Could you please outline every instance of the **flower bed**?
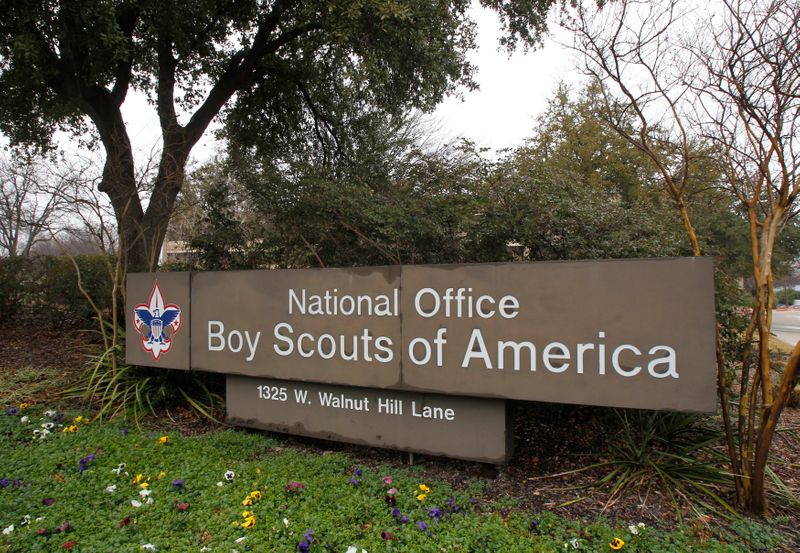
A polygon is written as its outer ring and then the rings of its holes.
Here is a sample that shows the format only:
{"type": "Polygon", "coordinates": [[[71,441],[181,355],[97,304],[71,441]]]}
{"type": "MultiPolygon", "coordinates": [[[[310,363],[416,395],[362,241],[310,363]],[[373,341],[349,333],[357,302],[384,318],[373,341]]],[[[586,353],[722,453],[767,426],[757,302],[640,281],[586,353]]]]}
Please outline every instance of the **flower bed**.
{"type": "Polygon", "coordinates": [[[684,551],[690,548],[708,551],[749,551],[753,547],[735,544],[737,538],[724,532],[706,533],[686,528],[669,534],[633,522],[613,527],[601,520],[588,523],[565,521],[549,513],[530,513],[515,509],[513,504],[494,504],[441,483],[421,481],[418,470],[401,468],[371,469],[353,466],[352,458],[342,454],[311,454],[284,447],[267,435],[228,430],[190,437],[166,432],[150,433],[113,423],[96,423],[84,414],[59,412],[25,404],[8,407],[0,419],[0,552],[23,551],[281,551],[361,553],[365,551],[653,551],[684,551]]]}

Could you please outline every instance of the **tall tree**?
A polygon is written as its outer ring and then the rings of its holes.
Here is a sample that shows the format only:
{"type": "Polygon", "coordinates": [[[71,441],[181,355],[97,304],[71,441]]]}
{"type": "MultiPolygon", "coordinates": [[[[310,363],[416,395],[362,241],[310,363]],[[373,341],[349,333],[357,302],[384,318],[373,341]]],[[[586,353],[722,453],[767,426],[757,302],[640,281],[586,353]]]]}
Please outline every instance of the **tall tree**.
{"type": "MultiPolygon", "coordinates": [[[[237,1],[229,0],[92,0],[34,1],[0,0],[0,88],[0,127],[15,143],[48,146],[55,130],[92,130],[101,142],[106,158],[100,189],[108,195],[114,207],[122,250],[130,270],[154,268],[191,150],[218,115],[236,136],[290,143],[311,133],[329,151],[345,151],[349,110],[370,107],[388,115],[412,108],[429,109],[458,85],[474,86],[465,53],[474,46],[475,27],[466,14],[469,0],[360,0],[332,0],[321,3],[292,0],[237,1]],[[161,127],[162,148],[159,166],[146,206],[137,185],[133,152],[121,109],[130,90],[144,90],[155,107],[161,127]]],[[[517,3],[482,0],[482,4],[500,11],[505,26],[505,45],[535,45],[544,29],[544,17],[554,0],[527,0],[517,3]]]]}
{"type": "Polygon", "coordinates": [[[728,1],[710,4],[705,14],[699,7],[680,0],[641,1],[629,0],[612,5],[600,15],[578,2],[571,27],[576,34],[575,47],[582,56],[586,72],[601,84],[606,94],[605,111],[607,119],[622,136],[651,159],[660,173],[662,185],[677,207],[695,255],[703,253],[687,200],[695,182],[692,167],[704,161],[694,144],[711,144],[720,154],[724,188],[747,216],[752,278],[756,286],[750,323],[744,334],[744,346],[739,373],[737,416],[732,419],[727,369],[721,347],[717,346],[720,401],[739,504],[759,514],[767,514],[766,488],[767,462],[778,419],[800,374],[800,342],[794,347],[776,390],[773,386],[769,342],[774,295],[775,253],[780,234],[798,210],[800,147],[798,140],[800,125],[800,7],[795,1],[771,0],[752,2],[728,1]],[[617,123],[627,114],[633,114],[636,125],[633,130],[617,123]],[[757,333],[757,347],[751,343],[757,333]]]}
{"type": "Polygon", "coordinates": [[[29,155],[15,155],[9,158],[0,158],[0,253],[10,257],[22,256],[29,257],[35,246],[50,237],[48,231],[52,230],[60,214],[59,210],[64,204],[63,190],[68,186],[68,180],[50,173],[41,161],[29,155]]]}

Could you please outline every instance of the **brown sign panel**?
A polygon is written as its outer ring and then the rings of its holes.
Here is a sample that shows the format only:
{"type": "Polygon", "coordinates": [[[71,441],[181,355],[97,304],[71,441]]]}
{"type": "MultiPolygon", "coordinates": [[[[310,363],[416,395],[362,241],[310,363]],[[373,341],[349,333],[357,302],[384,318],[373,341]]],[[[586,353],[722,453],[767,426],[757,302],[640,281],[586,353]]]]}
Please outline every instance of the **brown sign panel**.
{"type": "Polygon", "coordinates": [[[175,272],[173,273],[129,273],[126,284],[127,302],[125,315],[126,323],[126,361],[130,364],[189,370],[190,366],[190,272],[175,272]]]}
{"type": "Polygon", "coordinates": [[[401,342],[399,305],[400,267],[368,267],[364,268],[223,272],[197,273],[193,275],[193,368],[207,371],[383,388],[399,385],[400,357],[396,349],[401,342]]]}
{"type": "Polygon", "coordinates": [[[387,267],[192,273],[191,368],[209,371],[280,379],[409,391],[636,408],[713,411],[716,404],[713,269],[710,258],[662,259],[387,267]]]}
{"type": "Polygon", "coordinates": [[[246,377],[228,375],[227,380],[227,401],[228,421],[237,425],[345,442],[500,464],[506,462],[509,449],[507,445],[505,401],[402,392],[246,377]]]}
{"type": "MultiPolygon", "coordinates": [[[[444,346],[433,346],[429,363],[403,362],[403,381],[406,388],[446,391],[451,394],[492,396],[528,400],[654,409],[714,411],[716,403],[713,270],[710,258],[690,258],[454,266],[406,266],[402,274],[403,351],[409,351],[415,337],[423,337],[432,343],[438,332],[444,346]]],[[[424,344],[416,344],[416,354],[421,357],[427,352],[424,344]]]]}

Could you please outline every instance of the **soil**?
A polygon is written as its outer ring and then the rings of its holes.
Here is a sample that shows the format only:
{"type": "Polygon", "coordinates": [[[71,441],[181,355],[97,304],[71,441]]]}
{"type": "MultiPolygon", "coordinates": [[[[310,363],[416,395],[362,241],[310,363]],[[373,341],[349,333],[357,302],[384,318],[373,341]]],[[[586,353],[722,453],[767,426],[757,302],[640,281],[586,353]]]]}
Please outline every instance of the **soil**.
{"type": "MultiPolygon", "coordinates": [[[[677,511],[668,491],[656,480],[650,479],[611,498],[608,492],[597,488],[596,483],[609,469],[593,466],[607,459],[609,447],[613,447],[619,429],[611,409],[526,402],[509,402],[508,407],[516,445],[508,465],[498,467],[477,463],[447,459],[290,436],[279,436],[284,446],[313,452],[342,451],[351,455],[359,466],[405,466],[412,462],[419,467],[425,480],[448,481],[455,489],[465,489],[470,481],[481,480],[485,483],[483,494],[488,504],[495,500],[532,513],[548,510],[570,519],[593,519],[600,515],[624,525],[640,523],[669,530],[674,528],[680,519],[702,533],[713,533],[713,528],[726,524],[720,516],[700,516],[680,497],[677,511]]],[[[88,352],[99,348],[87,333],[3,328],[0,332],[0,405],[5,406],[12,397],[8,385],[25,388],[14,392],[19,401],[52,405],[56,402],[63,388],[76,381],[80,374],[88,352]],[[29,380],[20,381],[21,368],[25,370],[29,380]]],[[[771,456],[771,467],[797,498],[800,493],[800,408],[787,408],[783,413],[771,456]]],[[[184,408],[171,406],[144,423],[155,428],[166,425],[189,435],[210,432],[220,426],[184,408]]],[[[800,510],[774,509],[779,517],[772,523],[792,533],[800,510]]]]}

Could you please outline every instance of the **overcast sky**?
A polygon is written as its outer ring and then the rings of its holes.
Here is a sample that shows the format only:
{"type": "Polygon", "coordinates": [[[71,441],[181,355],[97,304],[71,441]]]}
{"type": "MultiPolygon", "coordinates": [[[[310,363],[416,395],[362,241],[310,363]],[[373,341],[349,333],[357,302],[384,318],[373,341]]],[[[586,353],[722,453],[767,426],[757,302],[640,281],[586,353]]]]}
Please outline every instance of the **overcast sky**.
{"type": "Polygon", "coordinates": [[[445,140],[461,137],[469,138],[479,146],[497,149],[519,145],[523,140],[531,135],[536,116],[542,112],[560,80],[576,85],[581,77],[573,70],[570,51],[559,43],[570,43],[569,35],[555,24],[551,24],[551,32],[542,49],[526,53],[519,51],[509,58],[506,52],[498,50],[500,31],[499,19],[493,10],[473,8],[472,15],[478,24],[478,50],[470,55],[470,61],[479,68],[476,79],[481,88],[464,94],[464,102],[454,98],[447,98],[433,114],[433,119],[441,125],[440,137],[445,140]]]}

